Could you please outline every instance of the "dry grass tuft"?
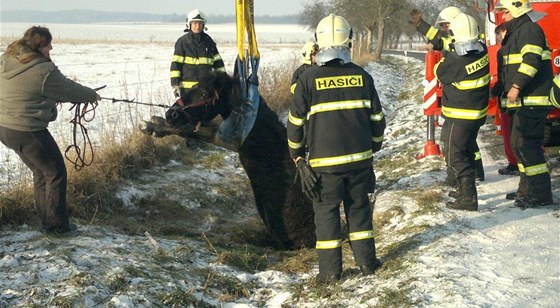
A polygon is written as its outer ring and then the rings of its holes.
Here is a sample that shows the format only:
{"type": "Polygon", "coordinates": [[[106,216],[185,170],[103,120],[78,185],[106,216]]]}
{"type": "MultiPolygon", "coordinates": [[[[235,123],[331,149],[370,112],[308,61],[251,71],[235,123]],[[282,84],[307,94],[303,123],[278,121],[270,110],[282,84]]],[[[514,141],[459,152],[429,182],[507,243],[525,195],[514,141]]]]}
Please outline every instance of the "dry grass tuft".
{"type": "MultiPolygon", "coordinates": [[[[105,146],[95,149],[93,164],[77,171],[69,164],[67,165],[68,173],[68,201],[70,214],[81,221],[92,223],[103,221],[114,215],[121,206],[121,201],[116,197],[116,193],[122,181],[138,173],[139,171],[184,155],[180,154],[186,149],[184,139],[171,137],[160,139],[153,138],[134,131],[120,141],[106,137],[101,143],[105,146]]],[[[30,184],[26,185],[20,184],[0,193],[0,225],[18,225],[23,223],[35,225],[37,222],[33,212],[33,190],[30,184]]]]}
{"type": "Polygon", "coordinates": [[[36,219],[35,215],[33,191],[32,187],[21,184],[19,184],[6,191],[0,192],[0,226],[7,224],[19,225],[26,223],[30,224],[32,220],[36,219]]]}
{"type": "Polygon", "coordinates": [[[281,271],[287,273],[307,273],[313,266],[317,264],[317,255],[314,249],[301,249],[296,251],[290,252],[285,252],[280,255],[281,260],[276,264],[272,266],[272,269],[281,271]]]}
{"type": "Polygon", "coordinates": [[[260,68],[259,73],[259,79],[260,83],[259,88],[260,93],[266,101],[270,108],[277,113],[279,113],[287,110],[292,100],[293,95],[291,94],[290,90],[292,74],[300,64],[299,59],[291,59],[285,60],[283,64],[260,68]]]}

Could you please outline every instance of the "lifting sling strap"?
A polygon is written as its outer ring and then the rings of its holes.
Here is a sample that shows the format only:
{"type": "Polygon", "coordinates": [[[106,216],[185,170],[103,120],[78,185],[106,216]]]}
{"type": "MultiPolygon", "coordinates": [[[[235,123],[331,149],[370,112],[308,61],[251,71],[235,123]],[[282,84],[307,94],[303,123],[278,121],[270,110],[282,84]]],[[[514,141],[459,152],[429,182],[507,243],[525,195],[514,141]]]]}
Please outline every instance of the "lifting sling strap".
{"type": "Polygon", "coordinates": [[[231,115],[219,126],[219,136],[222,142],[226,143],[238,150],[251,130],[256,120],[260,99],[258,88],[258,77],[257,73],[259,64],[260,56],[258,49],[254,24],[254,9],[253,0],[236,0],[236,16],[237,38],[238,55],[236,59],[234,70],[234,78],[238,78],[240,82],[240,88],[242,97],[240,106],[232,111],[231,115]],[[245,42],[247,38],[247,49],[245,49],[245,42]]]}

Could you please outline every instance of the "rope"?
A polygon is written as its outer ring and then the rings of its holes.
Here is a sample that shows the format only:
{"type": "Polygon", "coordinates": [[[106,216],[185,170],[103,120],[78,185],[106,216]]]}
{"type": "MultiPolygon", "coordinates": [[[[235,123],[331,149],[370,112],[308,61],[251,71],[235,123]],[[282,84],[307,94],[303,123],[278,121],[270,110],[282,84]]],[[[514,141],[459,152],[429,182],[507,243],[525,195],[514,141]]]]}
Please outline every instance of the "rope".
{"type": "Polygon", "coordinates": [[[85,166],[90,166],[93,162],[94,154],[93,147],[86,128],[83,123],[92,121],[95,116],[95,110],[98,105],[97,101],[92,103],[73,103],[72,107],[68,110],[74,109],[74,118],[69,122],[73,124],[72,144],[67,147],[65,151],[65,157],[69,162],[73,164],[76,171],[80,171],[85,166]],[[81,148],[78,142],[78,129],[81,136],[81,148]],[[73,151],[73,158],[70,157],[70,152],[73,151]],[[91,117],[87,117],[85,116],[91,113],[91,117]]]}
{"type": "Polygon", "coordinates": [[[172,107],[168,105],[159,104],[155,104],[139,102],[135,101],[135,99],[129,100],[131,99],[123,99],[111,98],[101,97],[102,100],[109,100],[113,103],[119,102],[130,103],[141,105],[152,106],[166,108],[172,107]]]}
{"type": "MultiPolygon", "coordinates": [[[[72,132],[72,144],[67,147],[65,151],[65,157],[74,167],[75,171],[80,171],[83,167],[92,165],[94,158],[93,146],[86,127],[83,123],[91,122],[95,117],[95,110],[98,106],[98,102],[93,102],[91,103],[73,103],[72,107],[68,110],[74,109],[74,118],[69,122],[73,125],[72,132]],[[88,117],[89,113],[92,116],[88,117]]],[[[118,102],[132,103],[142,105],[161,107],[168,108],[171,106],[165,105],[144,103],[134,101],[136,100],[109,98],[101,97],[102,100],[109,100],[113,103],[118,102]]],[[[99,90],[106,87],[102,86],[93,90],[99,90]]]]}

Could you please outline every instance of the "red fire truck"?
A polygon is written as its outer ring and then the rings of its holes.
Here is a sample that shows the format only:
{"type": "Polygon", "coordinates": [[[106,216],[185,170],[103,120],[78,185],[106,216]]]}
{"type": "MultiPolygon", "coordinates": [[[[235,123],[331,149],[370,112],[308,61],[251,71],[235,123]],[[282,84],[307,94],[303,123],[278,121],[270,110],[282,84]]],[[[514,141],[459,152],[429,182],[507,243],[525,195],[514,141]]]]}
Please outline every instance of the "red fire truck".
{"type": "MultiPolygon", "coordinates": [[[[437,64],[441,58],[441,54],[435,50],[427,53],[425,62],[426,70],[424,85],[424,103],[423,108],[428,120],[427,135],[427,142],[424,148],[424,153],[419,156],[419,158],[432,155],[440,155],[439,147],[435,141],[434,133],[437,122],[437,118],[441,113],[441,97],[442,95],[441,86],[436,80],[433,69],[435,64],[437,64]]],[[[547,1],[534,0],[530,1],[532,9],[537,12],[545,13],[547,15],[537,22],[541,27],[545,33],[551,52],[551,61],[555,75],[560,73],[560,31],[557,29],[560,25],[560,0],[547,1]]],[[[501,46],[496,41],[495,28],[503,22],[501,14],[493,11],[498,0],[479,0],[474,3],[475,9],[480,12],[484,12],[486,16],[485,25],[485,39],[488,49],[490,62],[491,86],[495,84],[497,80],[498,69],[497,64],[497,52],[501,46]]],[[[491,99],[489,103],[488,115],[494,117],[497,129],[497,133],[501,134],[500,123],[500,113],[498,110],[498,103],[496,99],[491,99]]],[[[560,109],[553,109],[548,116],[549,121],[560,121],[560,109]]]]}

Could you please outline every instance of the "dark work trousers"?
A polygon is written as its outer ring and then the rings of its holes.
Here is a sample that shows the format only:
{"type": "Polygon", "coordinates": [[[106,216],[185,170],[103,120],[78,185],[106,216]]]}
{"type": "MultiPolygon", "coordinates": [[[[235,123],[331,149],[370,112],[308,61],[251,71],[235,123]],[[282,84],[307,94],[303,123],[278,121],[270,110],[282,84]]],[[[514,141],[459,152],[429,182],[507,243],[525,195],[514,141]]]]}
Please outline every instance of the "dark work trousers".
{"type": "Polygon", "coordinates": [[[35,206],[40,216],[44,229],[48,230],[63,229],[68,229],[68,218],[66,198],[67,180],[67,173],[63,157],[55,141],[50,133],[47,129],[31,132],[27,132],[14,130],[0,126],[0,141],[9,148],[15,151],[22,160],[31,170],[33,174],[35,206]]]}
{"type": "Polygon", "coordinates": [[[318,173],[321,180],[320,201],[316,199],[313,203],[315,214],[315,219],[317,243],[317,251],[319,263],[319,270],[322,275],[338,274],[342,273],[342,251],[341,246],[342,242],[341,227],[340,203],[343,202],[353,254],[358,266],[374,266],[376,258],[375,245],[373,234],[372,209],[369,199],[368,194],[373,192],[375,187],[375,176],[372,168],[365,168],[342,173],[318,173]]]}
{"type": "Polygon", "coordinates": [[[524,108],[520,109],[509,109],[511,120],[510,126],[511,138],[511,146],[518,163],[524,167],[520,169],[521,177],[518,189],[518,196],[530,195],[531,197],[544,198],[551,196],[551,180],[542,146],[544,135],[545,120],[549,110],[544,108],[524,108]]]}
{"type": "Polygon", "coordinates": [[[449,167],[451,168],[457,179],[465,177],[475,177],[475,172],[474,159],[477,146],[476,140],[480,127],[484,122],[484,120],[468,121],[463,120],[445,119],[444,128],[446,125],[447,135],[444,144],[446,144],[444,154],[449,167]]]}
{"type": "MultiPolygon", "coordinates": [[[[449,164],[448,156],[449,146],[449,132],[451,128],[451,120],[446,120],[442,126],[440,137],[440,141],[442,145],[442,150],[444,154],[444,158],[448,169],[448,175],[455,175],[455,172],[451,168],[449,164]]],[[[480,154],[480,149],[475,137],[474,143],[472,149],[472,155],[470,158],[476,171],[481,175],[484,176],[484,172],[482,158],[480,154]]]]}

